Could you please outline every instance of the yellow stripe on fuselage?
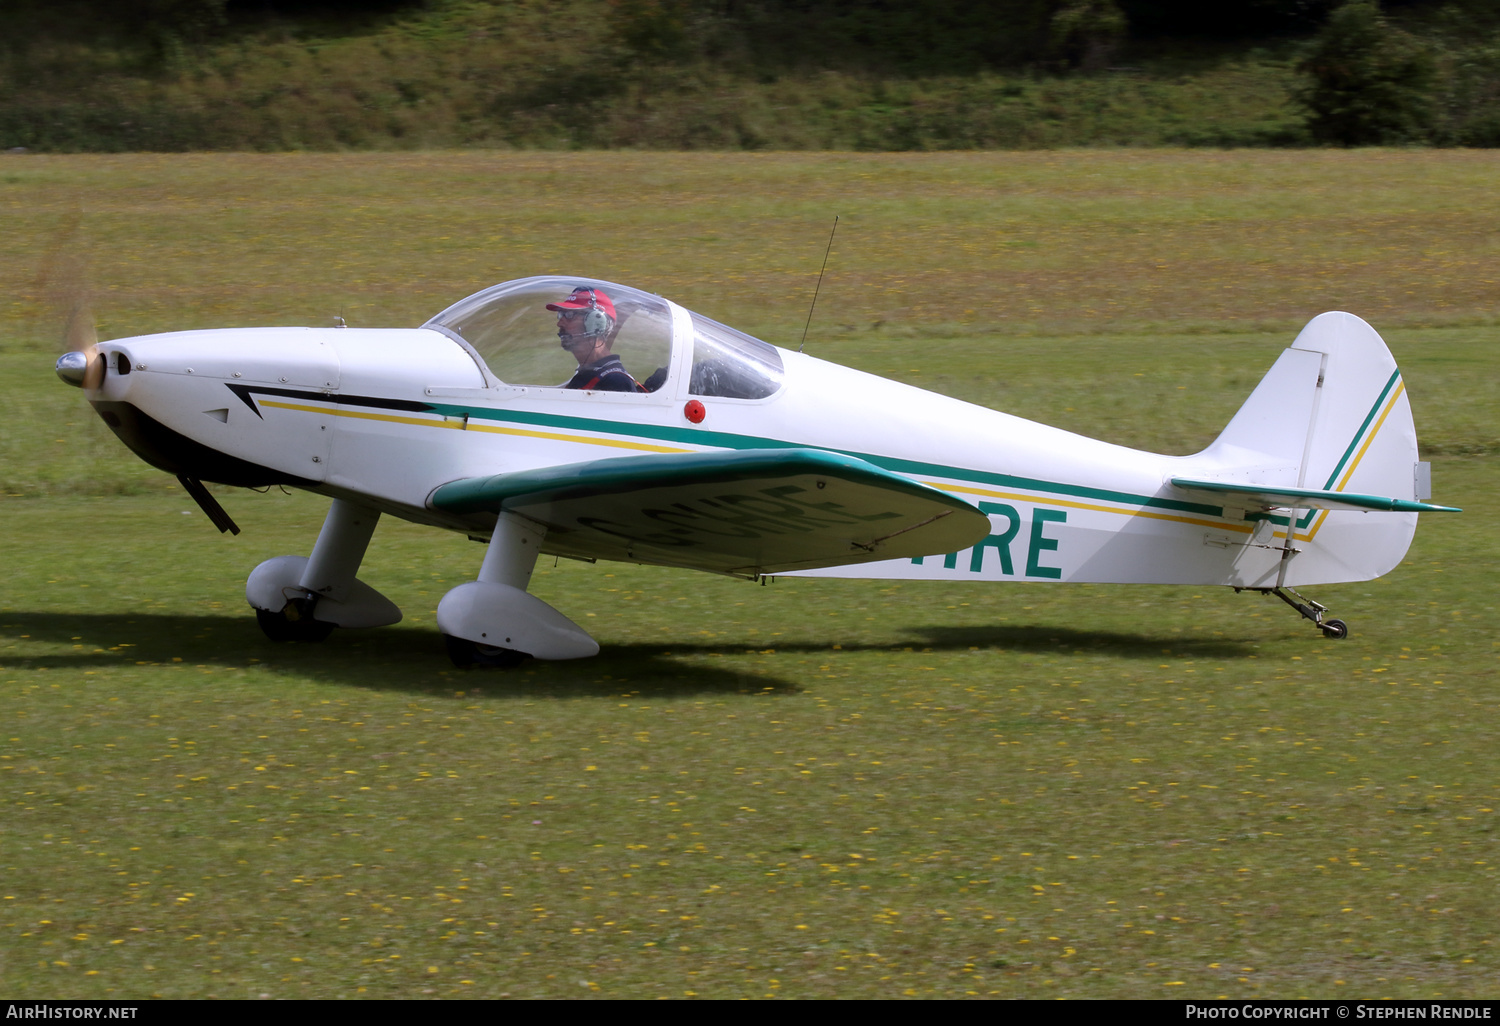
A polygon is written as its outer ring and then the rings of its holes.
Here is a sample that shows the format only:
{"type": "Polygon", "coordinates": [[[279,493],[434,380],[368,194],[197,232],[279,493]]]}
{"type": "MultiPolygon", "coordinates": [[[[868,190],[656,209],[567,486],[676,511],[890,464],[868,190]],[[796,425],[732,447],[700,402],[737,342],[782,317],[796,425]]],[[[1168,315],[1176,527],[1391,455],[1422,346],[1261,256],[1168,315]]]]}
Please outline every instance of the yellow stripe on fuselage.
{"type": "MultiPolygon", "coordinates": [[[[330,416],[454,430],[464,430],[661,453],[686,453],[698,450],[664,446],[632,440],[623,440],[509,427],[450,419],[443,420],[291,403],[262,399],[260,406],[330,416]]],[[[1251,534],[1253,526],[1136,509],[1124,509],[1045,496],[1007,492],[935,481],[923,481],[930,487],[953,493],[969,494],[1029,503],[1056,506],[1174,522],[1251,534]]]]}
{"type": "Polygon", "coordinates": [[[1176,522],[1244,533],[1253,533],[1254,526],[1136,509],[1123,509],[1075,501],[1017,493],[1010,493],[975,487],[948,484],[932,481],[924,481],[928,486],[956,493],[964,493],[1050,506],[1057,506],[1129,516],[1176,522]]]}
{"type": "Polygon", "coordinates": [[[682,453],[696,451],[677,447],[667,447],[641,442],[507,427],[457,420],[438,420],[335,408],[319,407],[265,400],[260,400],[261,406],[347,418],[378,421],[427,427],[500,434],[661,453],[682,453]]]}

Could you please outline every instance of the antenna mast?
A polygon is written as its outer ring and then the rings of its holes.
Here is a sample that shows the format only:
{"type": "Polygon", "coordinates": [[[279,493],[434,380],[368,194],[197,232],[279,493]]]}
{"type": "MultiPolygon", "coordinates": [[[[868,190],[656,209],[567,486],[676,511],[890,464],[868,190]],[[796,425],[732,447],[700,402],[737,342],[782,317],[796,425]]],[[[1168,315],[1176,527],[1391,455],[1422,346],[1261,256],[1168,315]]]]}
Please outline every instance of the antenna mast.
{"type": "Polygon", "coordinates": [[[798,352],[802,352],[820,289],[826,268],[832,244],[840,217],[836,215],[835,220],[825,252],[825,256],[816,287],[815,292],[804,329],[798,352]]]}

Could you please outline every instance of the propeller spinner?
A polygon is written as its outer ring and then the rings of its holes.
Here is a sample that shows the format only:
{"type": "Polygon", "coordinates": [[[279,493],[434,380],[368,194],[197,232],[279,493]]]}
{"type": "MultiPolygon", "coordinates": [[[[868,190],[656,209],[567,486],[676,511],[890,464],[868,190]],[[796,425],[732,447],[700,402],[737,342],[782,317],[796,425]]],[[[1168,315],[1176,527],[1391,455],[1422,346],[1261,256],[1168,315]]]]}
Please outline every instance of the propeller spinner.
{"type": "Polygon", "coordinates": [[[64,354],[56,361],[56,372],[60,379],[73,386],[94,389],[98,388],[102,380],[104,367],[103,355],[99,354],[96,347],[92,346],[83,351],[72,351],[64,354]]]}

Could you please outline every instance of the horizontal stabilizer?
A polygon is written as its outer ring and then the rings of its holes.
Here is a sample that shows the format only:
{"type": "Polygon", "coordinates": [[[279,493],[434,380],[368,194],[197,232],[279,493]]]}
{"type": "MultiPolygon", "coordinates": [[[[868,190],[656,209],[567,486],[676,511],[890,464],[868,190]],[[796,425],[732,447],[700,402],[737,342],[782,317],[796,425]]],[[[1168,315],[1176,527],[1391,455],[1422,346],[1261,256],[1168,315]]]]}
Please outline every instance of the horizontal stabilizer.
{"type": "Polygon", "coordinates": [[[659,454],[616,458],[454,481],[437,488],[428,500],[431,508],[456,514],[512,512],[546,526],[545,552],[577,557],[628,561],[748,575],[938,554],[968,548],[989,534],[990,519],[968,502],[855,458],[811,448],[659,454]]]}
{"type": "Polygon", "coordinates": [[[1462,512],[1457,508],[1416,501],[1339,491],[1258,485],[1241,482],[1207,481],[1173,477],[1170,482],[1173,486],[1187,491],[1210,493],[1226,503],[1252,509],[1283,508],[1407,512],[1462,512]]]}

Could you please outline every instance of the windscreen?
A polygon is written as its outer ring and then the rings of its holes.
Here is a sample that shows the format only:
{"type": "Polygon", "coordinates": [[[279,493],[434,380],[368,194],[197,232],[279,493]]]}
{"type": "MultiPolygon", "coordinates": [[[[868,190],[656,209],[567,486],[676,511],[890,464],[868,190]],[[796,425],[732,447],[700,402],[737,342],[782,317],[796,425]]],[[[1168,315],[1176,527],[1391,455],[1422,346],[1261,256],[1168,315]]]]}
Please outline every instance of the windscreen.
{"type": "Polygon", "coordinates": [[[603,367],[602,358],[614,356],[641,391],[654,391],[665,382],[670,361],[672,331],[670,308],[661,298],[635,289],[589,279],[546,277],[504,283],[471,296],[433,318],[426,326],[441,329],[467,342],[498,381],[511,385],[558,387],[569,385],[619,391],[620,378],[608,370],[606,383],[589,369],[580,374],[580,368],[603,367]]]}

